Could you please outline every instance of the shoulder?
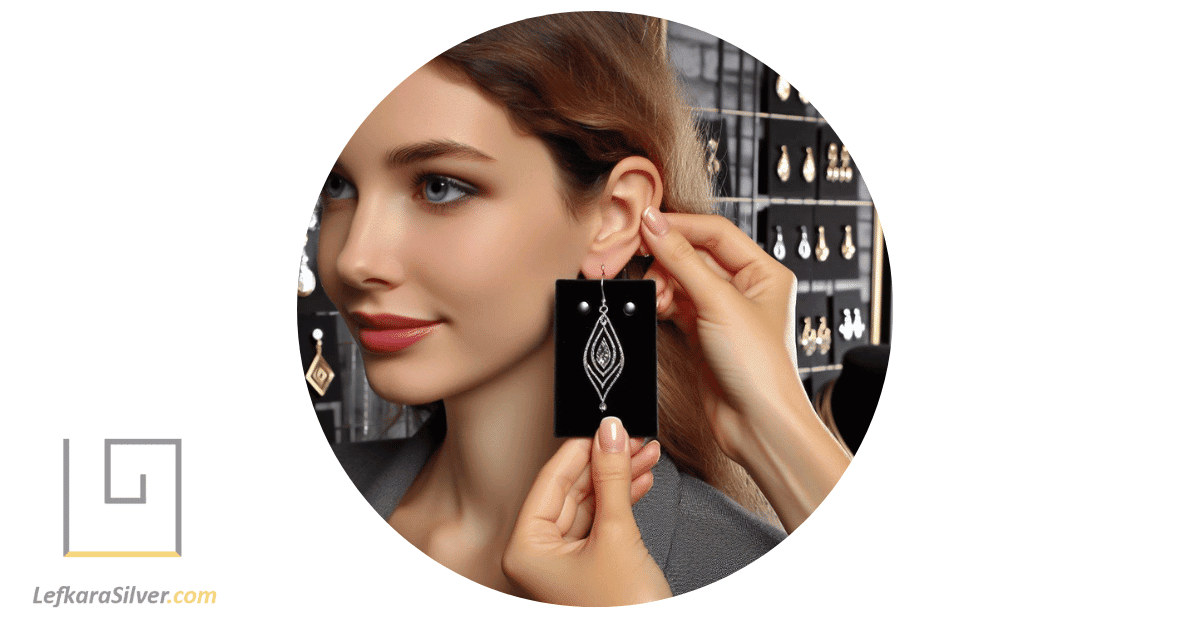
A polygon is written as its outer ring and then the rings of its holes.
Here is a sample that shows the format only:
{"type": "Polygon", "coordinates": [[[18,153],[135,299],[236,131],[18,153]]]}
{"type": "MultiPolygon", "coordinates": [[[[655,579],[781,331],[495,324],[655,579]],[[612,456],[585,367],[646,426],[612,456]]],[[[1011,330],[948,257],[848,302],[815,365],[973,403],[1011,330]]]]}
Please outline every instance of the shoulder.
{"type": "Polygon", "coordinates": [[[740,570],[773,548],[787,536],[785,532],[747,510],[719,490],[697,478],[680,472],[669,458],[664,456],[655,470],[655,486],[642,501],[653,498],[644,508],[641,501],[635,509],[646,545],[664,572],[674,593],[678,595],[704,586],[740,570]]]}

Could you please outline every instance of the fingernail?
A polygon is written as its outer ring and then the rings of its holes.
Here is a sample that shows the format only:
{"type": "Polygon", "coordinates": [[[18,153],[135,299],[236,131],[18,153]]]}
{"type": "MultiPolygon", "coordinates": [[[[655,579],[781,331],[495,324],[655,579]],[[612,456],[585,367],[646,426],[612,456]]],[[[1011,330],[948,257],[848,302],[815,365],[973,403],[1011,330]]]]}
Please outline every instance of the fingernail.
{"type": "Polygon", "coordinates": [[[615,417],[605,417],[601,423],[599,433],[599,442],[601,451],[608,453],[620,453],[624,451],[626,447],[627,435],[619,418],[615,417]]]}
{"type": "Polygon", "coordinates": [[[651,206],[646,208],[643,213],[643,221],[651,232],[660,238],[669,232],[669,225],[661,212],[656,208],[651,206]]]}

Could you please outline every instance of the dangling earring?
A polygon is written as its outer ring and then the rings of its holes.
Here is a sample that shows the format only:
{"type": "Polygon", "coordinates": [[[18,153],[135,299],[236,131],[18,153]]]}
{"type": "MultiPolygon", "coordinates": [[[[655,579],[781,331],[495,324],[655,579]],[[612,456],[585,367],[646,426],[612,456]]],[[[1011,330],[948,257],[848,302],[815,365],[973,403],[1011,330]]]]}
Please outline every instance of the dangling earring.
{"type": "Polygon", "coordinates": [[[852,325],[853,334],[855,339],[861,339],[865,330],[865,325],[861,318],[861,312],[860,308],[854,308],[854,317],[852,325]]]}
{"type": "Polygon", "coordinates": [[[787,182],[790,177],[791,171],[790,166],[790,162],[786,145],[783,145],[781,158],[779,159],[776,172],[782,182],[787,182]]]}
{"type": "Polygon", "coordinates": [[[818,242],[815,249],[816,259],[822,262],[826,260],[830,254],[830,250],[826,243],[824,226],[818,226],[818,242]]]}
{"type": "Polygon", "coordinates": [[[803,176],[806,182],[811,183],[815,180],[816,170],[814,155],[811,147],[806,147],[806,157],[802,169],[803,176]]]}
{"type": "Polygon", "coordinates": [[[856,248],[853,243],[852,226],[846,225],[844,228],[844,238],[841,247],[841,252],[844,259],[849,260],[853,258],[856,248]]]}
{"type": "Polygon", "coordinates": [[[841,151],[841,157],[840,180],[847,183],[853,179],[853,170],[850,165],[850,156],[848,150],[844,144],[841,151]]]}
{"type": "Polygon", "coordinates": [[[599,317],[587,341],[583,357],[583,363],[585,372],[600,398],[599,411],[604,412],[608,408],[604,399],[615,383],[624,367],[624,352],[610,320],[607,316],[608,308],[604,291],[605,270],[601,264],[602,276],[600,281],[601,303],[599,310],[599,317]]]}
{"type": "Polygon", "coordinates": [[[811,327],[812,317],[805,317],[803,328],[798,337],[800,346],[806,356],[811,356],[815,351],[817,347],[817,336],[816,331],[811,327]]]}
{"type": "Polygon", "coordinates": [[[777,238],[773,248],[773,254],[776,259],[780,261],[783,261],[786,255],[786,249],[783,241],[782,232],[782,227],[777,225],[775,228],[777,233],[777,238]]]}
{"type": "Polygon", "coordinates": [[[821,316],[819,320],[819,326],[815,333],[816,337],[816,343],[820,350],[820,354],[824,355],[828,353],[831,347],[831,331],[827,325],[826,317],[821,316]]]}
{"type": "Polygon", "coordinates": [[[324,396],[335,376],[333,369],[322,355],[322,344],[323,332],[319,327],[312,331],[312,336],[316,343],[316,353],[306,372],[305,378],[319,396],[324,396]]]}
{"type": "Polygon", "coordinates": [[[843,321],[841,325],[839,325],[838,330],[846,341],[850,341],[854,336],[854,330],[852,322],[852,315],[850,309],[846,308],[842,309],[843,321]]]}
{"type": "Polygon", "coordinates": [[[797,248],[797,255],[802,259],[809,259],[811,252],[811,246],[808,239],[808,232],[806,226],[800,226],[801,234],[801,239],[797,248]]]}
{"type": "Polygon", "coordinates": [[[825,177],[827,181],[835,181],[838,172],[836,167],[838,154],[836,144],[830,143],[827,154],[827,167],[825,177]]]}

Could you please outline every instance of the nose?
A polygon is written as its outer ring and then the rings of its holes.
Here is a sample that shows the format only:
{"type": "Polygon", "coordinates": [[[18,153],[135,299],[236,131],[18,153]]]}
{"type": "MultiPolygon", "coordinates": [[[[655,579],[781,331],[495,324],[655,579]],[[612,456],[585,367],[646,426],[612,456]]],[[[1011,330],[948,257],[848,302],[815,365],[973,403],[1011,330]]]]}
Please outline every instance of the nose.
{"type": "Polygon", "coordinates": [[[355,210],[346,239],[336,260],[337,272],[344,283],[362,290],[390,289],[402,283],[405,277],[401,261],[402,237],[401,212],[396,208],[389,206],[386,198],[377,197],[360,198],[355,210]]]}

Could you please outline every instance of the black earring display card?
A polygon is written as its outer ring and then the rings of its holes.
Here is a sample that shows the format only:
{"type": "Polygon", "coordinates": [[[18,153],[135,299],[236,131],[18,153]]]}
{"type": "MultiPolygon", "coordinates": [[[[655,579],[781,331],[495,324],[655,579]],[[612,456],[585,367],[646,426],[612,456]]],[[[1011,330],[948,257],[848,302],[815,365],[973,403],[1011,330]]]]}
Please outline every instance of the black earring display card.
{"type": "Polygon", "coordinates": [[[559,437],[593,437],[603,417],[619,416],[631,438],[657,436],[657,366],[655,292],[654,282],[649,280],[603,280],[603,297],[599,280],[557,280],[556,286],[554,327],[555,339],[555,415],[554,436],[559,437]],[[607,312],[602,314],[602,304],[607,306],[607,312]]]}

